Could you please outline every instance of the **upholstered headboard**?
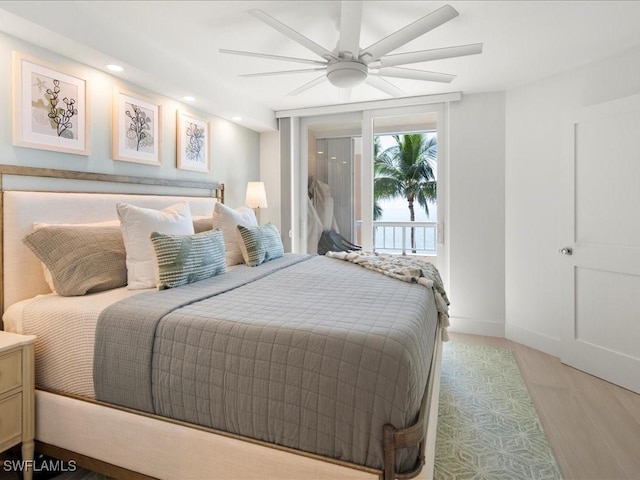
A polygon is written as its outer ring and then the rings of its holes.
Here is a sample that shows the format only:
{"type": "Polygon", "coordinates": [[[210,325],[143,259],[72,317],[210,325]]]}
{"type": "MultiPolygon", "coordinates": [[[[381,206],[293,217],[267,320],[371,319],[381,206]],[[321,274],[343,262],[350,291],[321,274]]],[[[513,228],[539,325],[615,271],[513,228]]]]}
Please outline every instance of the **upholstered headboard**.
{"type": "MultiPolygon", "coordinates": [[[[8,191],[3,191],[2,204],[3,258],[3,298],[2,313],[10,305],[18,301],[50,291],[44,279],[41,263],[22,242],[23,237],[31,232],[33,223],[38,222],[55,224],[60,223],[86,223],[117,220],[116,204],[120,202],[148,208],[161,209],[178,202],[188,200],[192,216],[207,216],[212,214],[216,198],[199,196],[174,196],[131,194],[40,192],[28,191],[8,191]]],[[[206,189],[219,191],[223,185],[207,184],[206,189]]]]}

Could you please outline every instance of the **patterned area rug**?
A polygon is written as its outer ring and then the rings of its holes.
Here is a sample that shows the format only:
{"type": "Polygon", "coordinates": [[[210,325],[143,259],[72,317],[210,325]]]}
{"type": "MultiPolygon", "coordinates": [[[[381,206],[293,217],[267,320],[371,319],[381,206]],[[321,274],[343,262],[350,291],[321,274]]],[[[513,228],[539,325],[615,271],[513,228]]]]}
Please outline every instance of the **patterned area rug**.
{"type": "Polygon", "coordinates": [[[528,391],[511,350],[485,346],[478,346],[449,342],[444,345],[434,479],[439,480],[481,479],[524,480],[562,479],[562,477],[528,391]]]}

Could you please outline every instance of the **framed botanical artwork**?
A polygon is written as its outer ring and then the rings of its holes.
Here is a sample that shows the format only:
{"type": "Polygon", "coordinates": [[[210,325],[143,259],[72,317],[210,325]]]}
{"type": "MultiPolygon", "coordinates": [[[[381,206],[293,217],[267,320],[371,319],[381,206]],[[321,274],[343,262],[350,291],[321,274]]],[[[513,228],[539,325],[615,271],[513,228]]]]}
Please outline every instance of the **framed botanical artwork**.
{"type": "Polygon", "coordinates": [[[209,126],[206,120],[178,110],[177,115],[177,168],[202,172],[209,172],[209,126]]]}
{"type": "Polygon", "coordinates": [[[149,100],[131,93],[115,89],[113,100],[113,137],[112,154],[114,159],[154,165],[161,165],[160,149],[161,141],[161,106],[149,100]]]}
{"type": "Polygon", "coordinates": [[[89,116],[87,82],[84,78],[39,60],[13,52],[13,144],[17,146],[85,155],[89,155],[89,116]]]}

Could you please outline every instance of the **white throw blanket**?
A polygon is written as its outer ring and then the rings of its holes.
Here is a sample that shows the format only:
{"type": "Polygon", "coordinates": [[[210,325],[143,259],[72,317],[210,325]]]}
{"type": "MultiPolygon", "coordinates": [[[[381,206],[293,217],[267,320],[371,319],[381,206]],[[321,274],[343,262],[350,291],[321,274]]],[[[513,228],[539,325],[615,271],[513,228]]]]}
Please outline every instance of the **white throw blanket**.
{"type": "Polygon", "coordinates": [[[437,269],[433,264],[420,258],[358,251],[338,252],[329,251],[324,255],[329,257],[347,261],[394,278],[410,283],[417,283],[433,290],[436,302],[443,341],[448,341],[447,329],[449,325],[448,308],[449,302],[441,278],[437,269]]]}

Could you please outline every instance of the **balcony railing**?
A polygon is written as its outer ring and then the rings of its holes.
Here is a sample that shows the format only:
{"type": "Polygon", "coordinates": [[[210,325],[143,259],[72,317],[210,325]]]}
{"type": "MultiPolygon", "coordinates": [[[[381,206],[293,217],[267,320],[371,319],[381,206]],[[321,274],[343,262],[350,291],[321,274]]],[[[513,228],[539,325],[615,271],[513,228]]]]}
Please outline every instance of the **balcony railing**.
{"type": "Polygon", "coordinates": [[[435,256],[437,253],[437,222],[389,222],[373,221],[373,239],[374,251],[381,253],[394,253],[424,255],[431,255],[435,256]],[[411,228],[415,229],[415,246],[411,246],[411,228]]]}

